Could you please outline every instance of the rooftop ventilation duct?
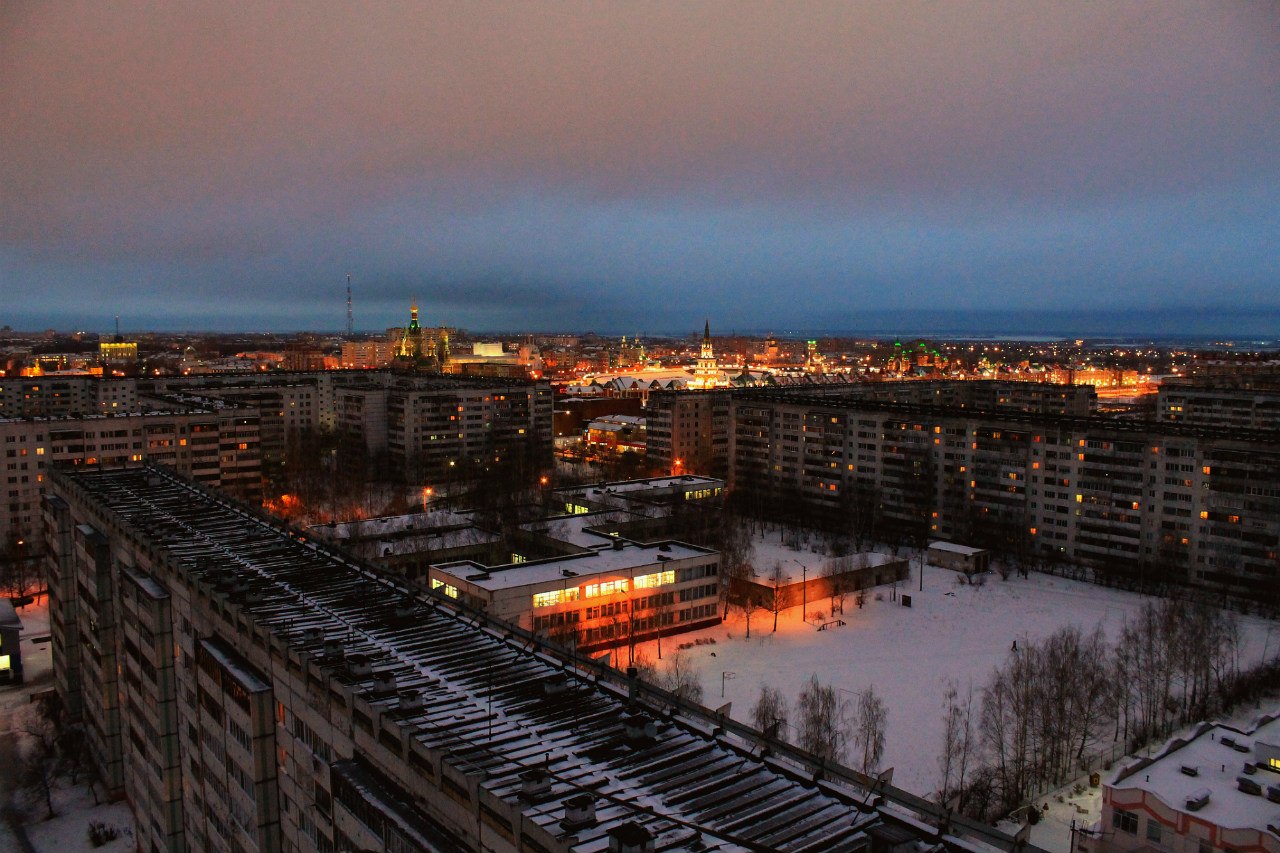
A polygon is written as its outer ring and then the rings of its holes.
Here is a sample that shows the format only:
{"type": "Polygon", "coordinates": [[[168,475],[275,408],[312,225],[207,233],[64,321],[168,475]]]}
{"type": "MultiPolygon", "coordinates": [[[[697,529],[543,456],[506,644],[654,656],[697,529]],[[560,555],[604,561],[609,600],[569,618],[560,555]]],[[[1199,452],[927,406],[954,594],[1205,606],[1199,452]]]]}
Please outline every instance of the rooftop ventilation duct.
{"type": "Polygon", "coordinates": [[[394,615],[398,618],[406,618],[411,616],[415,613],[416,606],[415,602],[411,599],[406,598],[401,600],[396,606],[394,610],[394,615]]]}
{"type": "Polygon", "coordinates": [[[520,773],[521,783],[520,798],[528,802],[537,802],[546,797],[550,794],[552,785],[551,777],[544,767],[535,767],[520,773]]]}
{"type": "Polygon", "coordinates": [[[399,691],[398,698],[398,706],[399,710],[409,712],[421,710],[425,705],[424,699],[420,691],[413,690],[405,690],[399,691]]]}
{"type": "Polygon", "coordinates": [[[644,827],[634,822],[627,822],[608,830],[609,846],[609,853],[653,853],[655,845],[652,833],[644,827]]]}
{"type": "Polygon", "coordinates": [[[560,825],[567,830],[572,831],[596,825],[595,797],[593,794],[584,792],[570,797],[564,801],[565,816],[560,825]]]}
{"type": "Polygon", "coordinates": [[[1201,788],[1188,795],[1185,802],[1186,808],[1190,811],[1198,811],[1210,802],[1211,792],[1209,788],[1201,788]]]}
{"type": "Polygon", "coordinates": [[[350,674],[356,678],[362,678],[369,677],[372,673],[372,664],[367,656],[359,654],[355,654],[348,657],[348,663],[350,674]]]}
{"type": "Polygon", "coordinates": [[[556,673],[543,682],[543,692],[547,697],[562,695],[568,690],[568,681],[565,675],[561,673],[556,673]]]}
{"type": "Polygon", "coordinates": [[[392,671],[381,671],[374,675],[373,691],[377,693],[392,693],[397,691],[397,677],[392,671]]]}
{"type": "Polygon", "coordinates": [[[1260,784],[1253,779],[1246,776],[1241,776],[1236,778],[1238,790],[1247,794],[1258,795],[1262,795],[1262,788],[1260,784]]]}
{"type": "Polygon", "coordinates": [[[656,738],[656,724],[647,714],[635,713],[627,716],[624,720],[624,734],[628,742],[635,744],[656,738]]]}

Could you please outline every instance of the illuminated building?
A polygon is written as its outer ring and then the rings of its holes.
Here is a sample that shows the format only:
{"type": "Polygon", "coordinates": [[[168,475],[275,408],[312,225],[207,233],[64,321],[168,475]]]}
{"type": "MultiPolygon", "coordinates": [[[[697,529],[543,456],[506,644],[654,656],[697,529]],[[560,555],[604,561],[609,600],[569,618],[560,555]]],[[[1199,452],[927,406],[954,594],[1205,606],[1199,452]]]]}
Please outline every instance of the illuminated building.
{"type": "Polygon", "coordinates": [[[228,406],[215,409],[187,403],[166,411],[88,417],[0,419],[0,445],[4,470],[0,474],[0,543],[19,538],[39,541],[39,500],[47,489],[49,473],[55,464],[83,467],[139,465],[149,462],[166,465],[201,482],[250,498],[261,495],[261,454],[258,416],[254,410],[228,406]]]}
{"type": "Polygon", "coordinates": [[[689,389],[711,389],[727,385],[720,373],[709,331],[709,320],[704,327],[704,334],[699,355],[694,370],[694,377],[689,383],[689,389]]]}
{"type": "Polygon", "coordinates": [[[99,358],[102,363],[109,366],[123,366],[136,364],[138,356],[138,342],[125,342],[117,336],[112,342],[99,342],[99,358]]]}
{"type": "Polygon", "coordinates": [[[404,329],[402,338],[396,355],[403,358],[419,359],[423,356],[422,330],[419,324],[418,313],[418,307],[415,299],[411,304],[409,325],[404,329]]]}
{"type": "Polygon", "coordinates": [[[522,628],[586,650],[708,627],[719,622],[720,583],[717,552],[677,542],[639,543],[598,533],[592,546],[578,549],[578,553],[535,560],[522,557],[502,565],[485,565],[471,560],[433,565],[429,568],[430,586],[522,628]]]}
{"type": "Polygon", "coordinates": [[[725,476],[728,471],[731,393],[727,390],[714,390],[709,392],[656,392],[650,394],[645,409],[648,448],[647,457],[650,463],[672,473],[689,473],[725,476]]]}

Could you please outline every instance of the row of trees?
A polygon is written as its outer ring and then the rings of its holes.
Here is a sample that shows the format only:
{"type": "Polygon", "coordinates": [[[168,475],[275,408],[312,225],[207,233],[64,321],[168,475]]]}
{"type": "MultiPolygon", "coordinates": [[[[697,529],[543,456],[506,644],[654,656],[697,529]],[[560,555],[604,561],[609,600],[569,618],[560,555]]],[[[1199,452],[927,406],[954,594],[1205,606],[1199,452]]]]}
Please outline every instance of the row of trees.
{"type": "Polygon", "coordinates": [[[1082,772],[1087,752],[1111,731],[1111,738],[1130,749],[1149,738],[1166,736],[1177,726],[1208,717],[1223,709],[1239,676],[1239,634],[1233,615],[1200,601],[1166,600],[1148,603],[1124,623],[1118,643],[1110,646],[1098,628],[1088,634],[1075,627],[1064,627],[1043,640],[1015,648],[976,695],[971,685],[963,695],[953,682],[944,695],[943,744],[939,754],[939,801],[977,818],[988,818],[1010,812],[1043,790],[1082,772]]]}
{"type": "Polygon", "coordinates": [[[794,725],[791,721],[792,713],[787,701],[779,690],[762,684],[759,696],[751,711],[752,724],[771,737],[789,741],[794,736],[795,744],[824,762],[844,764],[852,761],[855,768],[868,775],[878,772],[884,749],[887,724],[887,707],[871,686],[847,699],[832,685],[823,684],[815,673],[805,684],[796,700],[794,725]]]}

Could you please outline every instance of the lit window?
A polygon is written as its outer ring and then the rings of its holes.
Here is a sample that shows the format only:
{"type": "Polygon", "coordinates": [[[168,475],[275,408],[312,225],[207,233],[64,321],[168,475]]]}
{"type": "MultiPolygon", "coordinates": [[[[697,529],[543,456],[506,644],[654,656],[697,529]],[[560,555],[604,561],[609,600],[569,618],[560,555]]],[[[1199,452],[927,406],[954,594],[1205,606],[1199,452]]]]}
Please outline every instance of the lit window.
{"type": "Polygon", "coordinates": [[[448,585],[437,579],[431,579],[431,585],[432,589],[442,589],[445,595],[452,598],[458,598],[458,592],[455,586],[448,585]]]}
{"type": "Polygon", "coordinates": [[[565,602],[576,600],[579,592],[577,588],[571,588],[562,590],[555,590],[547,592],[537,593],[533,594],[533,605],[535,608],[551,606],[565,602]]]}
{"type": "Polygon", "coordinates": [[[675,582],[675,573],[671,570],[640,576],[635,579],[635,587],[638,589],[651,588],[675,582]]]}

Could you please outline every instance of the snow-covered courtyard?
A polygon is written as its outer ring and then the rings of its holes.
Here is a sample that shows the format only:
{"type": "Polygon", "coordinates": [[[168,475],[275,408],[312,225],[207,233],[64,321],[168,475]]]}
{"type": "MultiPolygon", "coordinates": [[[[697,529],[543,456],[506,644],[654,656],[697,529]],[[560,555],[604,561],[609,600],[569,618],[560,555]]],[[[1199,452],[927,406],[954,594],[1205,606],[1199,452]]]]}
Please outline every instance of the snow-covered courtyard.
{"type": "MultiPolygon", "coordinates": [[[[894,785],[928,797],[940,785],[937,757],[943,740],[944,691],[952,680],[963,695],[970,683],[977,693],[992,670],[1009,656],[1013,644],[1039,640],[1065,625],[1076,625],[1087,631],[1100,624],[1109,641],[1115,639],[1126,616],[1137,612],[1147,597],[1034,572],[1027,578],[986,575],[982,586],[959,584],[954,572],[926,565],[923,592],[913,562],[911,579],[896,588],[882,587],[870,591],[861,610],[848,595],[842,619],[845,625],[820,631],[802,619],[800,606],[781,612],[776,635],[771,611],[755,610],[748,640],[743,613],[734,609],[723,625],[663,640],[665,658],[680,645],[694,665],[703,689],[703,704],[713,708],[732,701],[732,718],[748,722],[762,683],[775,687],[792,703],[812,674],[850,695],[872,685],[888,707],[887,734],[882,766],[895,768],[894,785]],[[903,607],[902,594],[911,596],[911,607],[903,607]]],[[[1280,625],[1254,617],[1239,617],[1241,641],[1240,664],[1243,669],[1280,652],[1280,625]]],[[[638,652],[656,662],[658,645],[649,641],[638,652]]],[[[809,604],[808,611],[830,609],[825,600],[809,604]]]]}

